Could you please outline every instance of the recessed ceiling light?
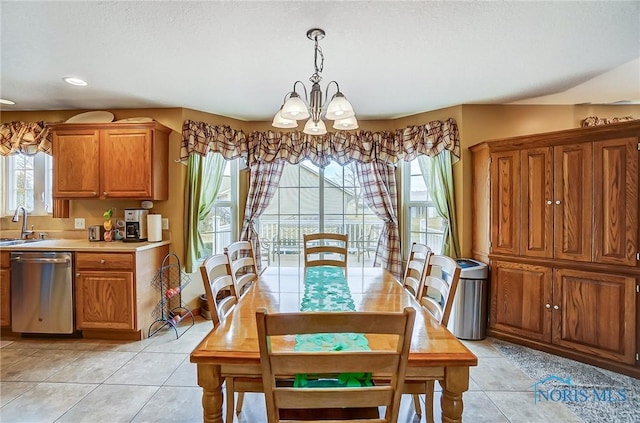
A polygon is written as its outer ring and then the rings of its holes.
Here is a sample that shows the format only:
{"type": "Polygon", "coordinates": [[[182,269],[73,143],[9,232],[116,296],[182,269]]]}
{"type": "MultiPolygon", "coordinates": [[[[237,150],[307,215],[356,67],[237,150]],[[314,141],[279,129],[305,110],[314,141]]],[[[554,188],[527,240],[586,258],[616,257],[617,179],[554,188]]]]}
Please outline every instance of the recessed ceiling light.
{"type": "Polygon", "coordinates": [[[88,85],[87,82],[79,78],[73,77],[66,77],[62,79],[66,82],[66,83],[77,86],[86,86],[88,85]]]}
{"type": "Polygon", "coordinates": [[[9,100],[0,98],[0,104],[14,105],[16,103],[13,101],[9,100]]]}

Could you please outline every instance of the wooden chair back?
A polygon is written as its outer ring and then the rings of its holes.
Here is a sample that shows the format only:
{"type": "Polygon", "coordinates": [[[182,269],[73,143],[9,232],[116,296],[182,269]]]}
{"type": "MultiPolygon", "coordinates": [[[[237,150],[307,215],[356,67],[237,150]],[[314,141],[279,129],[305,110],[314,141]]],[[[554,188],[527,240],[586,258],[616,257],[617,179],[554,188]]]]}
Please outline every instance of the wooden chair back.
{"type": "Polygon", "coordinates": [[[344,234],[330,233],[303,234],[303,244],[304,266],[306,267],[330,265],[344,268],[346,273],[348,253],[348,235],[344,234]]]}
{"type": "MultiPolygon", "coordinates": [[[[256,312],[257,329],[268,422],[275,423],[280,422],[280,411],[285,410],[297,410],[312,409],[320,411],[335,408],[361,408],[385,406],[386,410],[383,418],[357,420],[361,422],[396,422],[404,380],[415,315],[415,309],[407,307],[403,313],[341,312],[309,312],[268,314],[264,308],[256,312]],[[318,333],[355,333],[367,335],[391,335],[392,342],[381,341],[382,348],[369,350],[311,351],[296,351],[292,349],[272,348],[275,343],[273,337],[318,333]],[[277,382],[289,380],[298,374],[329,376],[353,372],[372,373],[374,378],[379,375],[389,382],[371,386],[353,387],[309,387],[299,388],[277,382]],[[389,348],[394,342],[396,348],[389,348]]],[[[336,419],[331,421],[348,421],[336,419]]]]}
{"type": "Polygon", "coordinates": [[[252,241],[237,241],[227,246],[224,251],[228,258],[231,270],[231,274],[235,287],[238,298],[243,295],[251,284],[258,279],[259,273],[252,241]]]}
{"type": "Polygon", "coordinates": [[[403,286],[417,299],[421,298],[430,256],[433,254],[431,249],[427,245],[418,243],[413,243],[410,252],[404,274],[403,281],[403,286]]]}
{"type": "Polygon", "coordinates": [[[223,322],[226,316],[237,303],[236,291],[231,274],[231,269],[226,254],[216,254],[206,259],[200,267],[203,282],[207,301],[214,325],[215,326],[223,322]],[[226,290],[228,295],[223,294],[226,290]]]}
{"type": "Polygon", "coordinates": [[[434,254],[430,256],[422,294],[420,298],[420,302],[442,325],[447,326],[452,307],[453,301],[458,284],[461,269],[457,264],[455,260],[447,256],[434,254]]]}

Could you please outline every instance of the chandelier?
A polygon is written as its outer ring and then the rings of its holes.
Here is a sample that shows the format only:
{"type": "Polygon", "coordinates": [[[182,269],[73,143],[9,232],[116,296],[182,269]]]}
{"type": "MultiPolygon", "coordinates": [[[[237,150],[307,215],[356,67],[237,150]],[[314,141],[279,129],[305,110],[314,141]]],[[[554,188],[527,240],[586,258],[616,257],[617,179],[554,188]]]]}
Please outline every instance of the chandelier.
{"type": "Polygon", "coordinates": [[[329,87],[335,83],[336,92],[331,98],[325,111],[324,107],[322,91],[319,83],[322,79],[321,74],[323,70],[324,57],[318,41],[324,39],[325,31],[321,29],[315,28],[307,31],[307,38],[315,42],[314,59],[315,71],[308,80],[312,83],[310,96],[308,93],[304,83],[298,80],[293,84],[293,90],[285,95],[283,104],[273,119],[272,126],[279,128],[296,128],[298,125],[297,121],[307,119],[303,132],[312,135],[322,135],[328,133],[325,124],[321,118],[324,111],[324,118],[334,121],[333,128],[340,130],[350,130],[357,129],[358,125],[353,108],[349,102],[341,92],[337,81],[331,81],[326,88],[324,98],[328,98],[329,87]],[[296,90],[299,83],[303,91],[305,99],[304,102],[296,90]]]}

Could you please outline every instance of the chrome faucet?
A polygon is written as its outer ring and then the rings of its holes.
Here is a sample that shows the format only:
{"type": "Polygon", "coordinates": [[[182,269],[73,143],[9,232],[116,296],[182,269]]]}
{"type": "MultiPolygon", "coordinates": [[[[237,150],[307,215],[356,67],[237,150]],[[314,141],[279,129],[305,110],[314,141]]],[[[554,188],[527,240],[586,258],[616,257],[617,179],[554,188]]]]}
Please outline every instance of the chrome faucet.
{"type": "Polygon", "coordinates": [[[18,222],[18,215],[21,209],[22,211],[22,217],[23,217],[21,233],[21,239],[27,239],[31,234],[32,236],[34,232],[33,230],[29,231],[27,229],[27,212],[24,206],[17,206],[16,210],[12,219],[12,222],[18,222]]]}

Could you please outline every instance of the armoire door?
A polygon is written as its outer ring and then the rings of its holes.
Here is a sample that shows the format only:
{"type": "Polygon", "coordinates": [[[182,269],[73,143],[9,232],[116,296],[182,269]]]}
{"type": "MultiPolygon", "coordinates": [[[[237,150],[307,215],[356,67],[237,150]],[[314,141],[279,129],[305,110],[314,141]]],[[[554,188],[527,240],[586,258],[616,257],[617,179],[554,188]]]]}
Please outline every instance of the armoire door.
{"type": "Polygon", "coordinates": [[[553,201],[554,219],[554,258],[581,261],[592,261],[593,206],[593,156],[591,143],[556,146],[554,150],[554,197],[553,201]]]}
{"type": "Polygon", "coordinates": [[[520,234],[522,230],[520,220],[521,195],[520,184],[520,151],[497,152],[491,155],[491,196],[492,200],[491,209],[491,252],[494,253],[519,255],[520,251],[520,234]]]}
{"type": "Polygon", "coordinates": [[[595,262],[633,266],[637,266],[638,240],[638,137],[632,137],[594,142],[594,203],[595,209],[594,224],[594,234],[595,262]]]}

